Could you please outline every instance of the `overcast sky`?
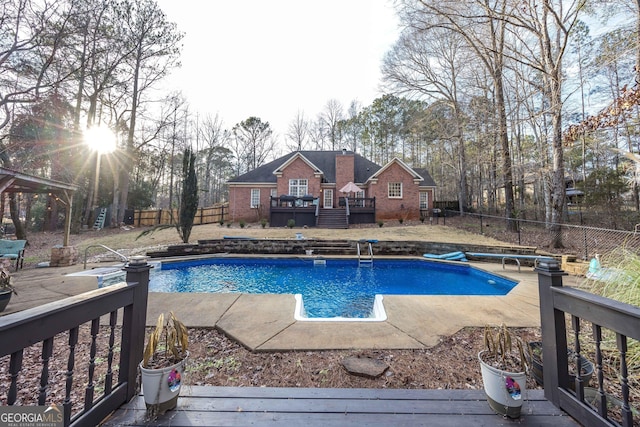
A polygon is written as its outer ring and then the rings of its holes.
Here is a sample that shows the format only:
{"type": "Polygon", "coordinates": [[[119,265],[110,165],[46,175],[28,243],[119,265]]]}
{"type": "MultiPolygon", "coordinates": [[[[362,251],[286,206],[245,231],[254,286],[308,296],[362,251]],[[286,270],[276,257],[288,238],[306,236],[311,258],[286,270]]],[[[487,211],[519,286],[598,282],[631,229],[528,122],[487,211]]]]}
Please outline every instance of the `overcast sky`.
{"type": "Polygon", "coordinates": [[[303,111],[308,119],[315,119],[330,99],[338,99],[346,111],[351,101],[357,99],[365,106],[380,95],[380,67],[383,56],[398,37],[397,20],[389,0],[242,0],[158,0],[158,4],[185,35],[181,69],[174,72],[168,83],[170,88],[182,90],[193,111],[203,114],[219,115],[227,129],[251,116],[267,121],[282,140],[289,124],[295,117],[298,110],[303,111]]]}

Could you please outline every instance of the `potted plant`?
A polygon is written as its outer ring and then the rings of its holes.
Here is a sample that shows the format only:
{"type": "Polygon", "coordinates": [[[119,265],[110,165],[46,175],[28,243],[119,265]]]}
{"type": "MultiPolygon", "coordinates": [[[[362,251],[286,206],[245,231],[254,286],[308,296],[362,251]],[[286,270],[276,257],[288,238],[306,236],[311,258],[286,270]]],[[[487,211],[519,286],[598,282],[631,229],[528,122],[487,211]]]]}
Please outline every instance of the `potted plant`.
{"type": "Polygon", "coordinates": [[[518,418],[521,412],[522,398],[526,388],[526,362],[522,342],[518,337],[512,338],[511,333],[503,323],[499,328],[485,327],[484,339],[486,348],[478,353],[484,387],[488,402],[492,409],[498,414],[512,418],[518,418]]]}
{"type": "Polygon", "coordinates": [[[148,412],[152,415],[161,414],[176,407],[188,355],[188,332],[185,326],[171,311],[166,323],[164,314],[160,314],[156,326],[149,336],[140,366],[142,378],[143,393],[148,412]]]}
{"type": "Polygon", "coordinates": [[[0,312],[4,310],[7,306],[11,298],[12,294],[17,294],[15,288],[11,283],[11,278],[10,274],[6,268],[3,265],[0,269],[0,312]]]}
{"type": "MultiPolygon", "coordinates": [[[[538,341],[532,341],[527,344],[526,355],[527,361],[532,376],[539,385],[543,387],[543,369],[542,346],[542,342],[538,341]]],[[[582,355],[580,355],[579,369],[581,378],[585,386],[588,386],[594,372],[594,364],[582,355]]],[[[576,371],[575,354],[572,350],[568,350],[569,372],[569,387],[573,390],[575,383],[576,371]]]]}

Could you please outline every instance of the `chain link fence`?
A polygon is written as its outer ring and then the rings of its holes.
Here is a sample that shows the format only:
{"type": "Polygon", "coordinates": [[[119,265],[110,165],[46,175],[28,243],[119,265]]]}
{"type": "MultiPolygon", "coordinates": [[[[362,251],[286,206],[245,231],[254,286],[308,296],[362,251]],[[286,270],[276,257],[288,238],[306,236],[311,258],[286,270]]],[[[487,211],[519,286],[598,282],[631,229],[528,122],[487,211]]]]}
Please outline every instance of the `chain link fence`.
{"type": "Polygon", "coordinates": [[[439,218],[439,222],[449,226],[463,229],[470,232],[482,234],[502,241],[524,246],[532,246],[544,251],[555,254],[574,255],[578,259],[588,260],[598,254],[606,254],[617,248],[622,247],[635,252],[640,252],[640,224],[636,226],[634,231],[628,231],[569,224],[562,224],[558,227],[554,227],[550,224],[540,221],[520,219],[508,219],[504,217],[473,213],[464,213],[462,216],[459,212],[446,210],[443,218],[439,218]],[[560,247],[555,246],[556,241],[561,243],[560,247]],[[508,221],[514,222],[510,228],[508,221]]]}

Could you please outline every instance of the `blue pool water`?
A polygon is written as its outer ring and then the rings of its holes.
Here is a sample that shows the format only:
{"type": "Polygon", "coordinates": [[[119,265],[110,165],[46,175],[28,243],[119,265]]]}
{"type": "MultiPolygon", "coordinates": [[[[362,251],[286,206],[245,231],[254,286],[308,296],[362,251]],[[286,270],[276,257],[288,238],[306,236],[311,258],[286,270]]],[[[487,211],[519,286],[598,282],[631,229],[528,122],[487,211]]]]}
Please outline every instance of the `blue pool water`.
{"type": "Polygon", "coordinates": [[[314,266],[313,259],[263,259],[211,258],[210,259],[163,263],[161,269],[151,272],[150,291],[159,292],[185,292],[302,294],[307,317],[343,317],[358,318],[369,317],[375,295],[505,295],[515,286],[516,282],[464,265],[458,265],[418,260],[375,260],[373,267],[358,267],[358,260],[326,260],[325,266],[314,266]]]}

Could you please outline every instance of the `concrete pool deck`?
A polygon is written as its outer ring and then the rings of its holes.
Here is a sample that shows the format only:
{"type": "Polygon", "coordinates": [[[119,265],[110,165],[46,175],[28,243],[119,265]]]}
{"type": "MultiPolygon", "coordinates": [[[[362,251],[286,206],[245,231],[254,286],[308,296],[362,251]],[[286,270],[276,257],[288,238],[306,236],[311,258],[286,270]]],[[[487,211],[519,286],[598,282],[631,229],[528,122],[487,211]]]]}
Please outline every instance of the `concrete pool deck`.
{"type": "MultiPolygon", "coordinates": [[[[509,265],[503,270],[500,263],[470,263],[476,267],[520,282],[505,296],[384,296],[383,302],[388,320],[379,322],[345,321],[298,321],[294,319],[295,300],[293,295],[219,294],[179,294],[149,293],[147,324],[153,326],[159,314],[173,311],[189,327],[217,328],[254,351],[292,351],[342,349],[418,349],[431,347],[437,344],[441,336],[451,335],[463,327],[504,324],[514,327],[540,327],[540,322],[537,273],[530,267],[523,267],[520,273],[515,265],[509,265]]],[[[97,281],[95,277],[73,277],[66,274],[82,271],[82,265],[68,267],[27,269],[13,274],[13,282],[18,291],[2,315],[30,308],[96,289],[97,281]]],[[[88,268],[106,266],[92,263],[88,268]]],[[[571,284],[570,275],[565,284],[571,284]]]]}

